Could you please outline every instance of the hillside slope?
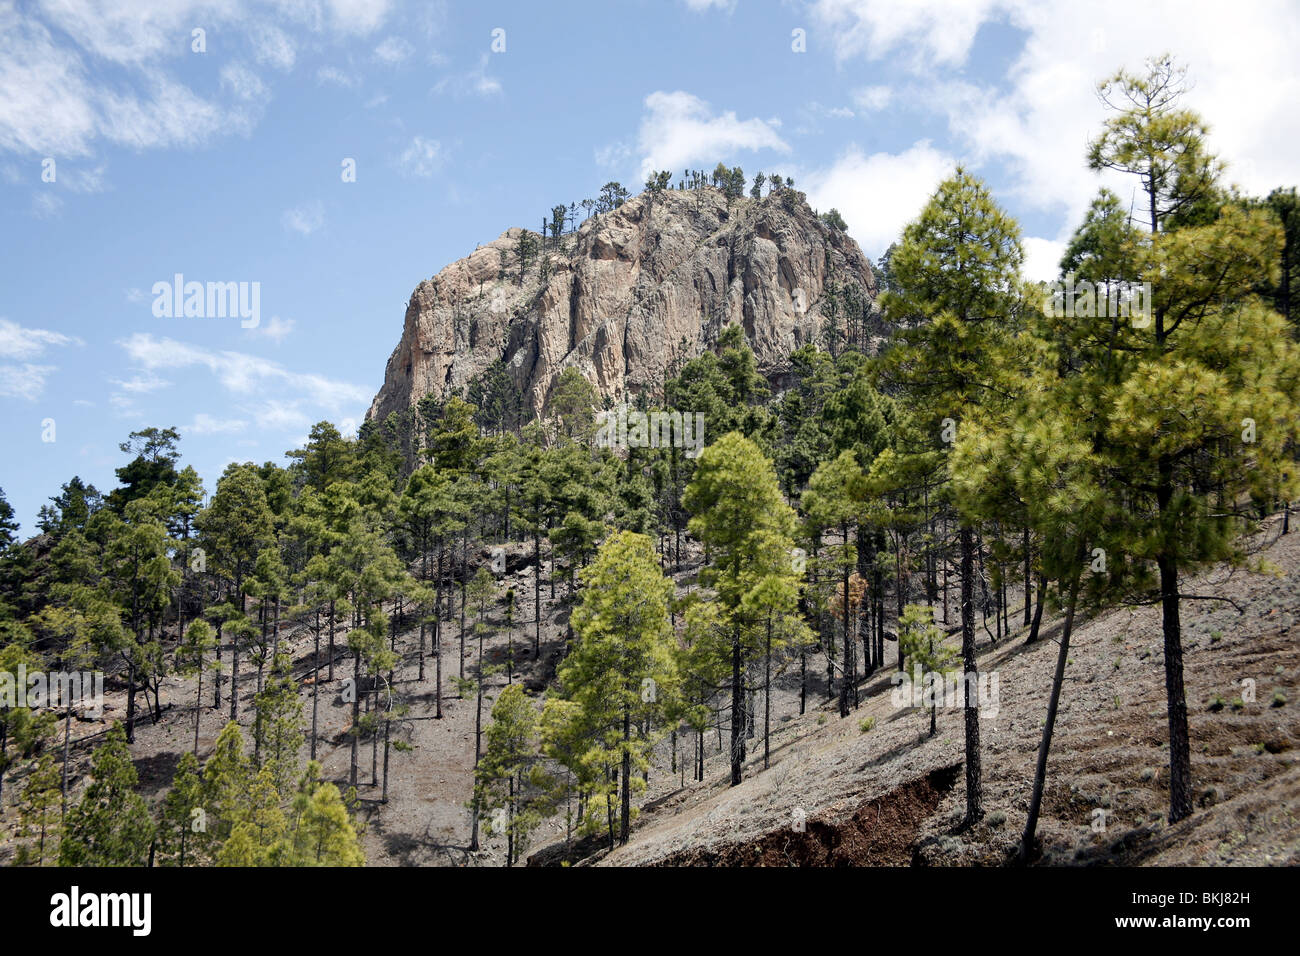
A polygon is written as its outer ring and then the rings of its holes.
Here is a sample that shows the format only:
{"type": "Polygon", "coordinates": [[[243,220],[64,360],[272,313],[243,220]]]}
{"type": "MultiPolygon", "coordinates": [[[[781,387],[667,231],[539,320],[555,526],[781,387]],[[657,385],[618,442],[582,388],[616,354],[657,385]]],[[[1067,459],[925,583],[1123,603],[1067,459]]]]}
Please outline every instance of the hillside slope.
{"type": "MultiPolygon", "coordinates": [[[[1300,863],[1300,772],[1295,749],[1300,737],[1300,641],[1295,626],[1300,609],[1300,534],[1273,540],[1261,555],[1284,572],[1282,577],[1215,570],[1201,576],[1188,592],[1230,598],[1241,608],[1219,601],[1184,602],[1185,669],[1198,812],[1173,827],[1166,826],[1168,763],[1159,608],[1149,607],[1106,611],[1076,628],[1057,724],[1039,833],[1044,864],[1272,865],[1300,863]],[[1234,706],[1250,679],[1255,682],[1255,701],[1234,706]],[[1218,695],[1227,703],[1221,710],[1210,703],[1218,695]]],[[[887,676],[871,680],[858,710],[842,721],[832,702],[776,725],[771,769],[761,771],[761,754],[750,758],[742,785],[730,788],[720,758],[710,759],[704,784],[659,787],[627,846],[594,858],[602,865],[890,864],[999,865],[1014,851],[1025,822],[1039,737],[1057,651],[1058,620],[1036,645],[1025,647],[1021,632],[994,648],[980,631],[980,669],[999,674],[999,713],[982,721],[985,822],[966,832],[954,832],[964,814],[962,711],[939,708],[937,735],[928,738],[928,715],[892,706],[887,676]],[[803,833],[795,829],[796,809],[807,815],[803,833]],[[859,724],[871,716],[876,726],[863,733],[859,724]]],[[[1265,533],[1277,536],[1280,522],[1273,520],[1265,533]]]]}

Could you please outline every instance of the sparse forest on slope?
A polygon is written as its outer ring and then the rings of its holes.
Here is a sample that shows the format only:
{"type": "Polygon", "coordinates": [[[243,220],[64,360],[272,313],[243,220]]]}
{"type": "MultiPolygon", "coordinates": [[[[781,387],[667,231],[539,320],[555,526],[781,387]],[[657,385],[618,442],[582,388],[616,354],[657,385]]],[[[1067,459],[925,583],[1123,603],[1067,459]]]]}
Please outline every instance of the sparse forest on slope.
{"type": "MultiPolygon", "coordinates": [[[[1101,85],[1114,112],[1089,148],[1089,166],[1131,173],[1145,199],[1146,220],[1102,190],[1068,247],[1057,297],[1023,279],[1020,230],[981,180],[961,167],[942,183],[875,272],[844,233],[838,212],[815,216],[791,182],[757,177],[749,196],[741,170],[656,175],[635,198],[611,182],[587,223],[556,205],[542,235],[515,230],[417,288],[381,392],[356,438],[322,421],[287,465],[231,463],[208,499],[172,428],[133,431],[109,494],[72,477],[40,512],[39,534],[24,541],[0,495],[0,673],[104,672],[104,711],[0,692],[0,809],[6,858],[30,865],[327,865],[581,861],[603,853],[608,863],[1069,862],[1070,815],[1121,808],[1138,815],[1113,852],[1177,857],[1190,834],[1235,841],[1227,811],[1271,815],[1293,779],[1296,596],[1275,575],[1298,570],[1290,524],[1300,412],[1295,191],[1245,198],[1224,186],[1199,119],[1181,105],[1182,72],[1165,57],[1101,85]],[[1131,738],[1104,758],[1119,778],[1144,760],[1148,797],[1097,786],[1080,712],[1131,738]],[[796,820],[772,796],[778,786],[800,796],[796,820]],[[1122,681],[1110,702],[1090,684],[1122,681]]],[[[1294,860],[1295,844],[1258,849],[1266,831],[1254,824],[1221,859],[1294,860]]]]}

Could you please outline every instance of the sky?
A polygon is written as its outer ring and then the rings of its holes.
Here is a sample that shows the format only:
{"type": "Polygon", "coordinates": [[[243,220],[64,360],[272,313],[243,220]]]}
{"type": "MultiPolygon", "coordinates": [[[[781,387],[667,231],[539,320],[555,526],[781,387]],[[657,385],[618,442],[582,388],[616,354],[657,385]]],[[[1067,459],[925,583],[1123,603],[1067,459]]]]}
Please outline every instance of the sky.
{"type": "Polygon", "coordinates": [[[29,534],[39,507],[75,474],[107,492],[126,457],[117,447],[133,429],[176,426],[184,462],[198,468],[209,492],[229,461],[280,461],[323,418],[355,430],[379,387],[413,287],[513,225],[536,228],[552,206],[592,197],[611,179],[638,193],[649,170],[729,166],[792,177],[816,209],[838,208],[869,258],[876,259],[959,162],[982,178],[1022,226],[1030,277],[1051,278],[1063,244],[1102,184],[1131,199],[1133,182],[1088,171],[1083,153],[1106,115],[1094,86],[1116,70],[1168,51],[1190,70],[1186,102],[1211,124],[1210,147],[1229,164],[1228,178],[1255,195],[1300,180],[1300,2],[1044,2],[1037,0],[539,0],[409,3],[386,0],[0,0],[0,485],[29,534]],[[177,277],[201,284],[204,315],[168,314],[177,277]],[[216,283],[242,283],[244,311],[207,308],[216,283]]]}

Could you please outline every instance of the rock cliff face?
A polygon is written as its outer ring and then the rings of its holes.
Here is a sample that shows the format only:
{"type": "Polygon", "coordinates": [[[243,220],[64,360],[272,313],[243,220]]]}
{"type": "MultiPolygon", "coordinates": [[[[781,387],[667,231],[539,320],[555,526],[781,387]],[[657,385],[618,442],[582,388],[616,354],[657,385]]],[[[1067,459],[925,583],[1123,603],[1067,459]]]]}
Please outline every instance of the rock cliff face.
{"type": "Polygon", "coordinates": [[[820,221],[797,191],[728,201],[718,189],[644,192],[614,210],[589,219],[559,243],[515,228],[419,284],[410,298],[400,341],[388,361],[384,382],[367,415],[373,421],[402,411],[430,393],[441,399],[460,393],[500,359],[527,412],[541,412],[561,371],[572,365],[603,394],[616,402],[661,387],[666,372],[709,347],[726,324],[741,323],[763,372],[778,386],[788,370],[788,354],[804,342],[821,341],[828,278],[840,287],[856,285],[860,302],[871,303],[877,292],[869,262],[852,239],[820,221]],[[534,247],[520,282],[520,238],[525,235],[534,247]]]}

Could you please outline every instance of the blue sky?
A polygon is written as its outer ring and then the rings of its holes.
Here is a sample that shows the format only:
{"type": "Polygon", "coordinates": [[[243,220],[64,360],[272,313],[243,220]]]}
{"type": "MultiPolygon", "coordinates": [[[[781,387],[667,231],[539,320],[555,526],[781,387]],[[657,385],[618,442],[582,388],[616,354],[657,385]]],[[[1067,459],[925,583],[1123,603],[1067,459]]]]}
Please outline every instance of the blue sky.
{"type": "Polygon", "coordinates": [[[1168,48],[1188,65],[1195,84],[1188,101],[1212,122],[1213,144],[1230,163],[1232,178],[1254,192],[1300,181],[1299,9],[1295,3],[1246,3],[1229,15],[1220,4],[1106,2],[1058,7],[1033,0],[875,0],[394,3],[357,0],[49,0],[0,5],[0,483],[29,533],[38,507],[75,473],[107,491],[127,433],[147,425],[180,427],[183,454],[211,486],[229,460],[279,460],[322,417],[355,428],[380,384],[413,286],[513,225],[535,228],[552,205],[592,196],[611,178],[638,192],[647,169],[729,165],[792,176],[817,208],[839,207],[868,256],[876,257],[958,161],[980,173],[1024,227],[1030,271],[1044,276],[1101,180],[1082,165],[1083,146],[1103,117],[1092,87],[1105,74],[1168,48]],[[245,329],[238,318],[156,317],[152,288],[180,273],[189,281],[259,283],[260,324],[245,329]],[[355,160],[356,182],[342,181],[344,160],[355,160]]]}

